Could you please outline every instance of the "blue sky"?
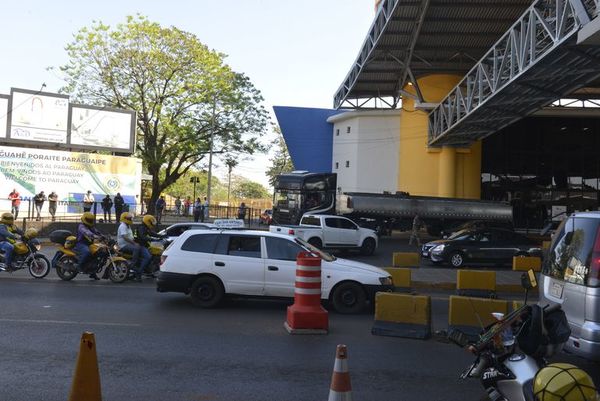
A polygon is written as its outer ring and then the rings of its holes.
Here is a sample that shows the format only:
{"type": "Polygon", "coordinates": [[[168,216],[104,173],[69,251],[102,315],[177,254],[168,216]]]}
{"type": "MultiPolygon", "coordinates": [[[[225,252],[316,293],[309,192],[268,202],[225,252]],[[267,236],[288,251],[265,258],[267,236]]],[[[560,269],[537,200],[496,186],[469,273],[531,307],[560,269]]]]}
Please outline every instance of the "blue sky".
{"type": "MultiPolygon", "coordinates": [[[[164,1],[152,0],[58,1],[23,0],[3,3],[3,30],[0,40],[3,61],[0,65],[0,93],[8,94],[11,86],[37,90],[46,82],[46,91],[56,92],[63,82],[56,72],[46,71],[46,67],[63,65],[66,61],[64,47],[81,27],[90,25],[94,19],[111,25],[124,21],[126,15],[141,14],[164,25],[177,27],[196,34],[201,41],[210,47],[228,55],[227,61],[235,70],[246,73],[262,92],[269,111],[273,105],[313,107],[331,107],[334,93],[344,78],[356,56],[374,16],[374,0],[230,0],[164,1]]],[[[235,172],[265,184],[264,172],[269,158],[265,155],[243,162],[235,172]]],[[[223,176],[224,170],[217,168],[217,175],[223,176]]]]}

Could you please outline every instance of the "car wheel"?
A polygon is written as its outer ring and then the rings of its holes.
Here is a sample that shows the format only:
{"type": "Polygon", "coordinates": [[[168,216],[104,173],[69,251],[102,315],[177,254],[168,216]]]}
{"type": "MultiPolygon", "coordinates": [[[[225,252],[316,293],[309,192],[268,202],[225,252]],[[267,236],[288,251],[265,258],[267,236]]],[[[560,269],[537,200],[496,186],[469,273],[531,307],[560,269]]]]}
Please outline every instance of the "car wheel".
{"type": "Polygon", "coordinates": [[[320,249],[322,248],[322,242],[319,238],[313,237],[314,238],[310,238],[307,242],[317,248],[320,249]]]}
{"type": "Polygon", "coordinates": [[[372,238],[366,238],[363,242],[360,249],[361,254],[367,256],[371,255],[374,253],[376,246],[375,240],[372,238]]]}
{"type": "Polygon", "coordinates": [[[345,282],[335,287],[331,297],[331,301],[334,309],[341,314],[354,314],[362,312],[366,305],[366,295],[364,290],[358,283],[350,282],[345,282]]]}
{"type": "Polygon", "coordinates": [[[464,257],[462,253],[460,252],[453,252],[449,257],[449,261],[452,267],[457,268],[461,268],[464,264],[464,257]]]}
{"type": "Polygon", "coordinates": [[[217,278],[209,276],[202,276],[195,280],[191,288],[190,294],[193,305],[203,308],[214,308],[224,299],[224,289],[222,283],[217,278]]]}

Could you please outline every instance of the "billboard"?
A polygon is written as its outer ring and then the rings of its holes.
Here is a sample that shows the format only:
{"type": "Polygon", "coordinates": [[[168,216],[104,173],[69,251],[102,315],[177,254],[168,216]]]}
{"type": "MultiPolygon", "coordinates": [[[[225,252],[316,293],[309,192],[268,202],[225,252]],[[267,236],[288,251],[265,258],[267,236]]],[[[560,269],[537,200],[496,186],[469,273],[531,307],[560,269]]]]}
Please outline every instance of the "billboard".
{"type": "Polygon", "coordinates": [[[69,96],[43,92],[12,88],[8,114],[9,124],[9,137],[15,140],[33,142],[58,143],[67,144],[67,138],[69,103],[69,96]]]}
{"type": "Polygon", "coordinates": [[[86,149],[94,149],[101,148],[119,152],[119,151],[132,153],[134,149],[135,139],[135,112],[126,110],[111,109],[104,107],[99,107],[71,104],[69,116],[69,144],[75,147],[86,149]]]}
{"type": "Polygon", "coordinates": [[[16,188],[25,199],[33,196],[40,191],[45,191],[46,195],[53,191],[57,193],[60,201],[80,201],[88,190],[92,191],[98,202],[106,194],[113,196],[119,191],[128,202],[133,202],[140,192],[141,182],[141,160],[136,158],[85,153],[14,147],[0,146],[0,188],[5,190],[6,194],[0,192],[0,198],[6,198],[11,189],[16,188]]]}
{"type": "Polygon", "coordinates": [[[7,120],[8,110],[9,96],[4,95],[0,95],[0,138],[6,138],[7,130],[7,120]]]}

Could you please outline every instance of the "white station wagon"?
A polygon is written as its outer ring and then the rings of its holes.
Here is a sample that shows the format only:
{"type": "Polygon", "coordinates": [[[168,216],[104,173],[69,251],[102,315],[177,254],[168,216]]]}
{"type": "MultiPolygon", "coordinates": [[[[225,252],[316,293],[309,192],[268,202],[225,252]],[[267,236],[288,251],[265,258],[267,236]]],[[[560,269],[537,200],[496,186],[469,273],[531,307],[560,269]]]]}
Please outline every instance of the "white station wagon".
{"type": "Polygon", "coordinates": [[[308,251],[322,258],[322,299],[330,301],[336,311],[343,313],[357,313],[363,310],[368,300],[373,300],[377,291],[391,291],[393,287],[392,279],[386,271],[367,264],[337,258],[316,248],[299,238],[262,231],[230,230],[190,230],[182,234],[164,251],[156,288],[160,292],[178,292],[190,294],[193,303],[198,306],[208,308],[217,306],[227,294],[247,296],[282,297],[294,297],[296,266],[296,257],[299,252],[308,251]]]}

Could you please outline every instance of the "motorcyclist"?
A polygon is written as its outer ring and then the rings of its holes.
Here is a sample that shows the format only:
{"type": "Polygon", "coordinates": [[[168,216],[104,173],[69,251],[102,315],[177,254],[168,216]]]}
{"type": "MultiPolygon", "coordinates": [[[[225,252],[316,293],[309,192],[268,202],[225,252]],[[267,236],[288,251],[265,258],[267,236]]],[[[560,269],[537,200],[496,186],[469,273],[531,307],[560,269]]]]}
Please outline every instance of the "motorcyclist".
{"type": "Polygon", "coordinates": [[[135,269],[135,280],[140,282],[145,260],[146,259],[150,260],[150,254],[147,258],[142,254],[142,263],[138,264],[140,256],[145,249],[135,241],[131,227],[133,223],[133,215],[129,211],[121,214],[120,220],[121,222],[118,229],[117,236],[117,242],[119,249],[123,252],[130,253],[132,256],[131,267],[135,269]]]}
{"type": "Polygon", "coordinates": [[[14,225],[14,215],[11,213],[3,213],[0,218],[0,248],[5,252],[5,266],[0,266],[0,270],[11,270],[12,256],[14,251],[14,247],[13,243],[22,236],[23,232],[14,225]]]}
{"type": "MultiPolygon", "coordinates": [[[[81,217],[81,222],[78,226],[76,243],[73,249],[78,254],[78,263],[77,267],[80,272],[83,272],[83,268],[85,264],[90,258],[92,256],[89,247],[95,239],[99,239],[103,237],[101,233],[95,228],[95,215],[90,212],[84,212],[81,217]]],[[[100,279],[93,271],[88,277],[98,280],[100,279]]]]}
{"type": "Polygon", "coordinates": [[[142,263],[141,264],[141,271],[143,272],[147,267],[151,260],[151,256],[148,249],[152,241],[165,238],[157,233],[156,234],[157,219],[152,215],[145,215],[142,219],[142,224],[137,225],[136,230],[136,242],[142,247],[141,254],[142,263]]]}

